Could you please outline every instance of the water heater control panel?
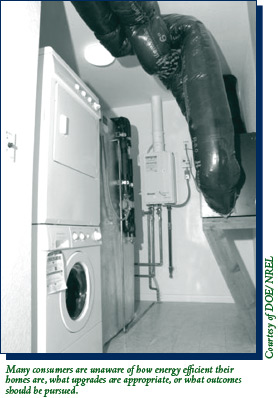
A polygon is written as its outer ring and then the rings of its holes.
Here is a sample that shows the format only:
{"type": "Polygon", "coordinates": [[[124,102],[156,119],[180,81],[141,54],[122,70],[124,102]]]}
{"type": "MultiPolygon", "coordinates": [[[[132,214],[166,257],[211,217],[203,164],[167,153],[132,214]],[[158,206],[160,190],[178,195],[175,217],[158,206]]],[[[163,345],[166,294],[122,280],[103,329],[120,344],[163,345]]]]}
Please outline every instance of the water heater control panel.
{"type": "Polygon", "coordinates": [[[172,204],[176,203],[176,189],[175,166],[174,155],[170,152],[163,151],[159,152],[153,152],[140,156],[140,158],[142,189],[142,197],[146,205],[163,204],[172,204]]]}

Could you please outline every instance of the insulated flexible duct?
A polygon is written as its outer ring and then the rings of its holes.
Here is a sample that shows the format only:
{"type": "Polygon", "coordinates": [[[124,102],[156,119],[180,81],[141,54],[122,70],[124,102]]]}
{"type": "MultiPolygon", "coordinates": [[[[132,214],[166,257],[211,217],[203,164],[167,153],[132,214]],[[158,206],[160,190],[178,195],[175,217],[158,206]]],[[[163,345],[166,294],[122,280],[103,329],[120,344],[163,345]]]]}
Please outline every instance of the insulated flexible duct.
{"type": "Polygon", "coordinates": [[[79,1],[73,3],[80,15],[108,50],[115,56],[121,56],[135,52],[144,70],[150,74],[156,74],[167,88],[171,90],[177,102],[188,123],[192,142],[197,181],[198,185],[210,207],[220,214],[227,215],[231,212],[234,206],[238,192],[238,183],[240,175],[240,168],[235,156],[233,120],[226,91],[223,76],[227,71],[223,69],[223,62],[217,44],[211,34],[200,21],[192,17],[178,14],[160,15],[157,2],[139,1],[117,1],[93,2],[79,1]],[[109,37],[114,38],[110,44],[109,37]]]}
{"type": "Polygon", "coordinates": [[[94,31],[96,37],[111,54],[115,57],[120,57],[133,54],[132,48],[130,43],[126,36],[123,25],[121,26],[119,19],[111,10],[109,6],[109,2],[105,1],[71,1],[80,16],[92,31],[94,31]]]}
{"type": "Polygon", "coordinates": [[[173,76],[167,79],[165,83],[171,90],[176,97],[178,103],[188,122],[192,142],[197,182],[207,202],[212,209],[221,214],[229,214],[234,207],[237,193],[237,185],[240,174],[240,168],[235,157],[234,138],[234,128],[224,82],[221,66],[212,36],[201,22],[192,17],[176,15],[164,16],[174,47],[182,48],[179,68],[173,76]]]}

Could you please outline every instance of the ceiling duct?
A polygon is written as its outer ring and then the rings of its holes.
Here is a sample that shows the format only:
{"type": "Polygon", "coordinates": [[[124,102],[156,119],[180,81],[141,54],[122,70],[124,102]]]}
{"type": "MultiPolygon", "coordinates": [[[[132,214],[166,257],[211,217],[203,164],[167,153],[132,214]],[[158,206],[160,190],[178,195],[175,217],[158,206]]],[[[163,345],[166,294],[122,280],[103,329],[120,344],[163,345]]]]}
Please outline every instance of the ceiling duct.
{"type": "MultiPolygon", "coordinates": [[[[241,171],[235,156],[233,121],[225,88],[223,76],[228,71],[223,69],[222,56],[215,40],[202,22],[191,16],[175,14],[161,15],[157,2],[149,1],[108,1],[104,2],[94,1],[90,2],[78,1],[73,3],[80,15],[91,29],[97,34],[99,39],[115,57],[135,53],[142,66],[147,73],[157,75],[166,87],[171,90],[183,114],[187,120],[192,141],[192,145],[196,174],[196,181],[208,205],[219,214],[227,216],[232,212],[239,190],[238,183],[240,179],[241,171]]],[[[154,143],[161,149],[161,143],[154,143]]]]}

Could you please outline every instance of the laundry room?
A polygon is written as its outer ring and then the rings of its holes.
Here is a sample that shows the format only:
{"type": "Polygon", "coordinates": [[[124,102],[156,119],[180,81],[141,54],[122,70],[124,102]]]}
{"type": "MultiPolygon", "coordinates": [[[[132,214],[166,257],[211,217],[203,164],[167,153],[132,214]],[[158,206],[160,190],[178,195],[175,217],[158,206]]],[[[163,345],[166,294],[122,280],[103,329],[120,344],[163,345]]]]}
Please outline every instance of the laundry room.
{"type": "Polygon", "coordinates": [[[53,353],[129,353],[256,354],[256,279],[256,208],[262,204],[256,197],[256,1],[163,1],[127,2],[13,1],[3,5],[6,39],[2,49],[7,55],[3,66],[5,75],[3,111],[2,157],[6,172],[2,178],[4,207],[2,240],[1,341],[2,352],[53,353]]]}

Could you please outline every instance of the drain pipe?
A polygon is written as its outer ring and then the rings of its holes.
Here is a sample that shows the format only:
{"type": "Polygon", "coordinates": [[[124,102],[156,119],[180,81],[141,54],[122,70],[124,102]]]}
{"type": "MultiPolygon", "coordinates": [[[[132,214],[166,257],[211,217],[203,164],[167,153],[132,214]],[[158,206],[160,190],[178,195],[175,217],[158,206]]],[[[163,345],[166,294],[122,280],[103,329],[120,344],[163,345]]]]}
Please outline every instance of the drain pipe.
{"type": "Polygon", "coordinates": [[[172,278],[173,278],[173,269],[172,252],[172,218],[171,211],[172,213],[172,208],[171,206],[167,206],[168,220],[168,242],[169,268],[169,277],[172,278]]]}

